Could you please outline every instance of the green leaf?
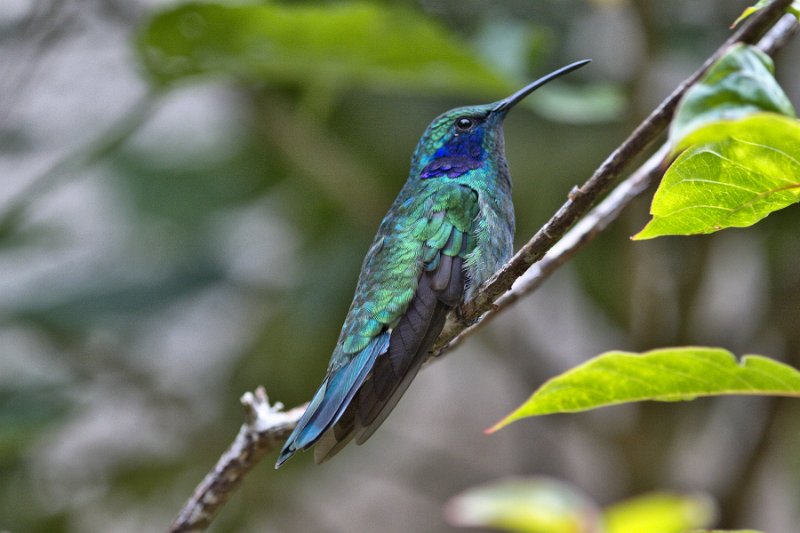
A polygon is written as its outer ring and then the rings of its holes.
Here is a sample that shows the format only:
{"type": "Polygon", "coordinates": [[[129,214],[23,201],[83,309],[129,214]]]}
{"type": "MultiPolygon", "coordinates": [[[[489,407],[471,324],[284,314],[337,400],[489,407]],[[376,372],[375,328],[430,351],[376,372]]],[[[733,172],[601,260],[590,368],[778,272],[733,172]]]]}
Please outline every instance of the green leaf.
{"type": "Polygon", "coordinates": [[[706,125],[720,121],[738,119],[753,113],[768,111],[794,117],[795,111],[787,96],[774,78],[774,66],[770,57],[755,47],[738,44],[730,48],[723,57],[718,60],[700,80],[687,91],[680,103],[670,127],[669,138],[676,152],[691,145],[685,138],[692,132],[706,125]]]}
{"type": "MultiPolygon", "coordinates": [[[[748,17],[769,4],[772,0],[760,0],[756,4],[745,9],[732,25],[733,28],[748,17]]],[[[789,12],[800,18],[800,1],[794,1],[787,10],[789,12]]]]}
{"type": "Polygon", "coordinates": [[[142,63],[155,85],[166,85],[200,76],[226,76],[245,80],[298,84],[314,88],[338,88],[364,85],[384,90],[415,89],[463,92],[469,90],[496,93],[510,90],[506,79],[484,64],[477,61],[467,45],[430,19],[410,9],[363,2],[348,2],[329,4],[282,4],[232,5],[217,3],[189,3],[157,14],[142,29],[138,38],[138,52],[142,63]]]}
{"type": "Polygon", "coordinates": [[[748,227],[774,212],[800,200],[800,122],[794,119],[795,109],[773,76],[774,69],[771,59],[753,46],[736,45],[729,50],[682,99],[670,128],[670,142],[675,153],[685,150],[668,169],[654,197],[651,208],[652,219],[634,239],[645,239],[668,235],[706,234],[730,227],[748,227]]]}
{"type": "Polygon", "coordinates": [[[681,533],[691,528],[707,527],[713,523],[717,514],[716,504],[709,496],[702,494],[683,494],[667,492],[654,492],[619,502],[607,508],[605,512],[606,526],[606,533],[681,533]]]}
{"type": "Polygon", "coordinates": [[[739,120],[707,125],[686,138],[694,147],[682,153],[666,172],[652,202],[651,211],[653,218],[633,239],[640,240],[667,235],[709,234],[730,227],[748,227],[775,211],[800,201],[800,121],[775,114],[765,113],[753,115],[739,120]]]}
{"type": "Polygon", "coordinates": [[[727,350],[717,348],[681,347],[655,350],[641,354],[625,352],[606,352],[546,382],[522,405],[486,432],[493,432],[521,418],[557,413],[578,412],[611,405],[648,400],[663,401],[686,401],[701,396],[728,395],[772,395],[800,397],[800,372],[788,365],[757,355],[744,356],[740,362],[727,350]]]}
{"type": "Polygon", "coordinates": [[[449,522],[457,526],[486,527],[521,533],[580,533],[586,531],[599,531],[601,527],[601,511],[590,499],[571,485],[555,479],[544,477],[510,478],[471,489],[451,499],[444,511],[449,522]]]}

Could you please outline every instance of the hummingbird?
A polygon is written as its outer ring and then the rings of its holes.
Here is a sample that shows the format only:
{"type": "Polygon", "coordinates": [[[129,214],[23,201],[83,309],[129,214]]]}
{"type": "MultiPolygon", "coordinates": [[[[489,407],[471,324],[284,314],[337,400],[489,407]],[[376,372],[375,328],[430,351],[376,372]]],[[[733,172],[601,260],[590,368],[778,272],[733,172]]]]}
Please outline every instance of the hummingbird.
{"type": "Polygon", "coordinates": [[[386,419],[423,365],[451,310],[472,299],[481,285],[512,257],[515,225],[510,176],[504,149],[503,121],[510,109],[541,86],[590,62],[584,59],[549,73],[504,99],[494,103],[455,108],[438,116],[426,129],[414,150],[408,179],[382,222],[363,262],[354,297],[330,361],[325,378],[281,450],[276,465],[277,469],[297,451],[314,447],[314,462],[321,463],[334,455],[353,439],[362,445],[386,419]]]}

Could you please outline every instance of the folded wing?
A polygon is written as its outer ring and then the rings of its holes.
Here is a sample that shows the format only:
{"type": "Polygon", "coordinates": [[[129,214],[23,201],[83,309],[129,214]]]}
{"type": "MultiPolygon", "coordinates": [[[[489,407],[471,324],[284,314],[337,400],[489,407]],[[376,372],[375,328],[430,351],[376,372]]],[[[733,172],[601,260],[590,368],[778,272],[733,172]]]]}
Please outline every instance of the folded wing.
{"type": "Polygon", "coordinates": [[[315,461],[319,463],[333,456],[354,437],[359,445],[366,441],[389,415],[425,361],[433,344],[443,328],[448,312],[462,301],[467,282],[462,266],[474,246],[473,226],[478,210],[477,193],[464,186],[446,183],[430,192],[429,198],[397,205],[393,216],[386,218],[364,263],[354,299],[326,377],[282,451],[277,466],[289,458],[295,451],[315,445],[315,461]]]}

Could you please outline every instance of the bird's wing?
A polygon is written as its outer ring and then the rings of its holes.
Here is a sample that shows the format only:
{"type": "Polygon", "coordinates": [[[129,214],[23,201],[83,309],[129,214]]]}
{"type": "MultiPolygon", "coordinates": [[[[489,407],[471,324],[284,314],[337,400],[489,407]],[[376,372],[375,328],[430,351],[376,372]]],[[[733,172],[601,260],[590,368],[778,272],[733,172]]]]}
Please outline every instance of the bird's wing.
{"type": "Polygon", "coordinates": [[[355,435],[359,444],[365,441],[389,414],[418,371],[442,328],[448,311],[461,301],[466,282],[462,264],[474,245],[473,228],[478,212],[478,197],[472,189],[442,180],[416,196],[396,202],[391,215],[386,217],[364,262],[354,298],[325,379],[282,451],[279,465],[298,449],[304,449],[316,443],[315,459],[318,463],[332,456],[355,435]]]}

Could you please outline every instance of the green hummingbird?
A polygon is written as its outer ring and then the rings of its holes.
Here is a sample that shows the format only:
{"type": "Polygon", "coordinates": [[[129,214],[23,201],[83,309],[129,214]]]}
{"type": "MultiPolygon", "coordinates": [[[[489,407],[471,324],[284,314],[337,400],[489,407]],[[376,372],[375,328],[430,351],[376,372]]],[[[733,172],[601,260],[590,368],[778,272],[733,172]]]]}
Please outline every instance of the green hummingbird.
{"type": "Polygon", "coordinates": [[[512,186],[504,149],[503,121],[510,109],[539,87],[588,63],[590,59],[569,64],[535,81],[500,102],[451,109],[433,120],[422,136],[412,156],[409,177],[382,222],[364,260],[354,296],[323,381],[280,452],[276,469],[298,451],[315,445],[314,460],[319,463],[333,456],[353,438],[362,445],[388,416],[429,355],[429,351],[443,329],[448,312],[474,297],[479,287],[512,256],[515,223],[511,192],[512,186]]]}

